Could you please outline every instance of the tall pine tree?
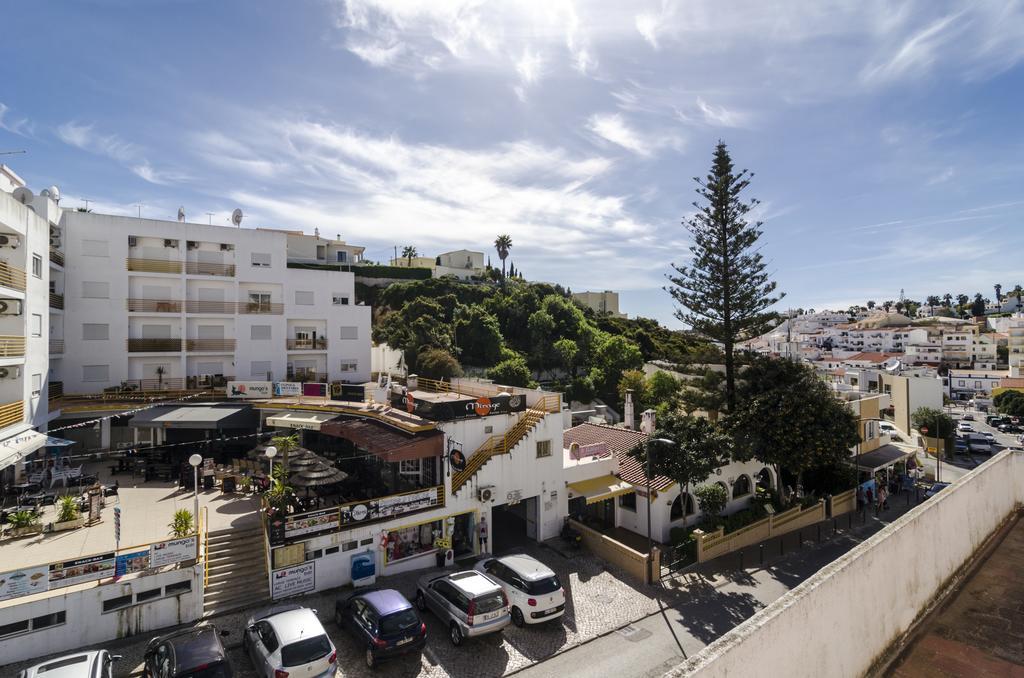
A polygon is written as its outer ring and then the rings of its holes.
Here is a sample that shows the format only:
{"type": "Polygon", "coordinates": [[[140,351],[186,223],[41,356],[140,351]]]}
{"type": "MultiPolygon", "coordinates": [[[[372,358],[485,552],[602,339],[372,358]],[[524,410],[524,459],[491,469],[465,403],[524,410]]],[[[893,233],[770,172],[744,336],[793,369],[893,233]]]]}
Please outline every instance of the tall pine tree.
{"type": "Polygon", "coordinates": [[[711,170],[705,179],[694,178],[698,186],[696,191],[704,204],[693,202],[698,212],[683,223],[693,238],[692,261],[686,266],[671,264],[677,275],[669,275],[672,286],[666,288],[678,305],[674,315],[699,334],[723,344],[725,361],[725,401],[729,411],[735,410],[735,346],[738,341],[760,333],[774,315],[766,310],[782,298],[783,294],[773,295],[777,283],[768,279],[763,259],[754,246],[761,235],[762,222],[749,223],[745,216],[760,202],[755,199],[744,201],[739,195],[748,187],[751,174],[746,170],[735,173],[726,145],[720,141],[716,146],[711,170]]]}

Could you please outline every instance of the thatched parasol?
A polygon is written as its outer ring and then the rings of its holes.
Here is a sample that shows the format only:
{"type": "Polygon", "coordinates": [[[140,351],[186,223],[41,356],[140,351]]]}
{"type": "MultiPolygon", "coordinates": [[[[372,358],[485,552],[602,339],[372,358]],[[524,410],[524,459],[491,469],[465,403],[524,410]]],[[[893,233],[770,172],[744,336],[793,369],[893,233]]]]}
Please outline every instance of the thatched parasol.
{"type": "Polygon", "coordinates": [[[348,478],[348,474],[330,465],[324,461],[317,461],[312,465],[306,466],[292,473],[289,479],[289,484],[295,487],[317,487],[335,484],[348,478]]]}

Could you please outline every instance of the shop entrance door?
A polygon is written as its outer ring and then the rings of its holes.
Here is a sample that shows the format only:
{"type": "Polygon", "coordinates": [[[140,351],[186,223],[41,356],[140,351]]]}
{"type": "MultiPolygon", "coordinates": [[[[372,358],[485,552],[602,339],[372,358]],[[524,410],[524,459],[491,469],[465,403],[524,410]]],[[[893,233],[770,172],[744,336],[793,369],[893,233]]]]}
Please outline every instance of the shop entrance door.
{"type": "Polygon", "coordinates": [[[491,534],[492,545],[491,552],[497,555],[521,548],[537,538],[537,497],[530,497],[513,504],[503,504],[492,507],[491,513],[492,517],[491,534]]]}

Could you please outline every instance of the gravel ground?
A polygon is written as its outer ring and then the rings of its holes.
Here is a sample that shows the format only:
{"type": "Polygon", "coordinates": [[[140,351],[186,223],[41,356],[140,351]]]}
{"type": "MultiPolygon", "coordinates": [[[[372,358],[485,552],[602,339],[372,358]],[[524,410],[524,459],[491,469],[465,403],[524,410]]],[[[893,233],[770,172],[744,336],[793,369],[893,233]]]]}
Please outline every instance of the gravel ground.
{"type": "MultiPolygon", "coordinates": [[[[421,656],[410,656],[386,663],[371,672],[363,662],[363,651],[333,623],[334,602],[341,590],[300,597],[293,601],[316,609],[338,651],[338,676],[353,677],[378,676],[439,678],[449,676],[467,677],[500,676],[525,668],[578,644],[655,612],[659,608],[653,593],[659,589],[644,587],[585,551],[561,553],[551,548],[532,546],[525,550],[549,565],[560,576],[567,595],[566,613],[560,619],[544,624],[520,628],[510,625],[502,633],[466,641],[462,647],[451,647],[446,631],[430,613],[423,615],[428,628],[428,642],[421,656]]],[[[239,678],[249,678],[256,675],[241,646],[243,627],[252,609],[215,617],[211,622],[230,633],[224,640],[239,678]]],[[[108,650],[124,657],[115,667],[115,676],[132,676],[141,674],[143,649],[154,633],[139,635],[105,644],[108,650]]],[[[411,599],[414,595],[416,581],[426,570],[378,579],[378,586],[395,588],[411,599]]],[[[41,660],[0,667],[0,676],[15,676],[18,671],[41,660]]]]}

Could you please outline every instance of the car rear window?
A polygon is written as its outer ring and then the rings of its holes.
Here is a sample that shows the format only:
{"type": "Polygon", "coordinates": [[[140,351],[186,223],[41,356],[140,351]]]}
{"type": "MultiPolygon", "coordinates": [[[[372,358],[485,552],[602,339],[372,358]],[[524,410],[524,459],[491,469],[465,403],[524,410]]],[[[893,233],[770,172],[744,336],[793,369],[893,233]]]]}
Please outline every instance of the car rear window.
{"type": "Polygon", "coordinates": [[[499,592],[484,595],[475,599],[475,610],[477,614],[486,613],[501,609],[505,604],[503,595],[499,592]]]}
{"type": "Polygon", "coordinates": [[[321,658],[330,652],[330,644],[326,634],[305,639],[284,646],[281,651],[282,663],[284,667],[298,666],[312,662],[321,658]]]}
{"type": "Polygon", "coordinates": [[[418,629],[420,622],[415,612],[411,609],[407,609],[384,617],[380,622],[380,632],[385,635],[396,634],[414,627],[418,629]]]}
{"type": "Polygon", "coordinates": [[[41,675],[46,673],[51,672],[71,666],[84,663],[88,660],[88,655],[78,655],[72,657],[64,658],[54,662],[44,665],[36,670],[37,675],[41,675]]]}
{"type": "Polygon", "coordinates": [[[178,674],[178,678],[231,678],[231,673],[227,666],[222,662],[217,662],[193,670],[178,674]]]}
{"type": "Polygon", "coordinates": [[[534,581],[526,581],[526,588],[528,594],[535,595],[543,595],[553,593],[560,589],[561,585],[556,575],[534,581]]]}

